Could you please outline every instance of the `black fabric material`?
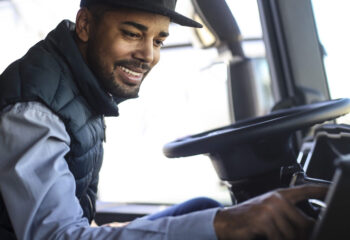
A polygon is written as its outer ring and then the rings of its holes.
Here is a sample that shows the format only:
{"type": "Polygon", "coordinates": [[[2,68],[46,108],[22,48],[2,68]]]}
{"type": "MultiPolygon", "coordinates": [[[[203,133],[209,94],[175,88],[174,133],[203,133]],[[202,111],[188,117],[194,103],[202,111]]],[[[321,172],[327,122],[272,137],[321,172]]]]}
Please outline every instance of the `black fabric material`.
{"type": "MultiPolygon", "coordinates": [[[[69,167],[76,180],[76,195],[80,202],[85,215],[90,221],[94,218],[96,197],[98,181],[98,176],[102,162],[103,152],[104,129],[103,116],[118,116],[118,110],[116,101],[100,87],[99,83],[83,60],[74,40],[74,24],[68,21],[64,21],[43,40],[30,49],[25,56],[12,64],[0,76],[0,109],[18,102],[39,101],[51,109],[63,121],[71,139],[70,151],[65,157],[69,167]]],[[[0,199],[0,232],[8,231],[11,235],[12,228],[2,199],[0,199]]]]}
{"type": "Polygon", "coordinates": [[[176,12],[175,11],[176,4],[177,0],[81,0],[80,7],[87,7],[98,4],[102,4],[107,5],[113,7],[121,7],[134,9],[148,12],[163,15],[169,17],[172,22],[185,26],[200,28],[203,26],[199,23],[176,12]]]}

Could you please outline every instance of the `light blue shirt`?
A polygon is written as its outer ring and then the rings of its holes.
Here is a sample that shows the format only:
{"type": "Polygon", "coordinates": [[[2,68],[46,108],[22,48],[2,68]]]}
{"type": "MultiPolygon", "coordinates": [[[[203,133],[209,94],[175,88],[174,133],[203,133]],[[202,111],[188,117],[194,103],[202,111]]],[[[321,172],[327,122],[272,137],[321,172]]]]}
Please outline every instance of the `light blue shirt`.
{"type": "Polygon", "coordinates": [[[90,239],[99,240],[117,239],[122,240],[153,240],[157,239],[168,240],[216,240],[213,222],[217,209],[211,209],[197,212],[177,217],[168,217],[152,221],[144,219],[139,219],[132,222],[125,227],[120,228],[102,227],[90,227],[87,219],[82,217],[83,212],[77,198],[75,196],[75,180],[69,169],[64,157],[70,150],[70,138],[66,131],[63,122],[44,105],[37,102],[30,102],[26,103],[18,103],[3,110],[0,115],[0,191],[17,237],[18,239],[31,240],[75,239],[84,240],[90,239]]]}

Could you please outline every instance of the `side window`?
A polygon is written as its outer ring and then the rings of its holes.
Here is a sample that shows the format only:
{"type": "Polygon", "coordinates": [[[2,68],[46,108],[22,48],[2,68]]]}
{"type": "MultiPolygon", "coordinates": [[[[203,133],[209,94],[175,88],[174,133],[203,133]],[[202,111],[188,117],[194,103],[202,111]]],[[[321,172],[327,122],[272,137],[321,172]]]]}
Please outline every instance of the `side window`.
{"type": "MultiPolygon", "coordinates": [[[[350,10],[350,2],[346,1],[337,1],[337,2],[313,0],[312,3],[318,32],[320,41],[320,46],[324,54],[324,62],[331,98],[334,99],[345,97],[350,97],[349,88],[350,88],[349,71],[349,62],[348,57],[350,54],[350,32],[348,29],[348,24],[350,21],[350,17],[348,13],[350,10]]],[[[350,124],[350,116],[348,115],[340,119],[337,121],[350,124]]]]}

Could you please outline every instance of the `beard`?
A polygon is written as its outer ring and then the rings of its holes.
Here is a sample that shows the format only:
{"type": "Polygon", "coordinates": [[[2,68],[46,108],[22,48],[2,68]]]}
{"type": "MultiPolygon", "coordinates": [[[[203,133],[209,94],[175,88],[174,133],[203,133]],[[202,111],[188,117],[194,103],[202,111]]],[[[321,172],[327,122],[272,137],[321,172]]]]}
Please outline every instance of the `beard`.
{"type": "Polygon", "coordinates": [[[137,60],[121,60],[113,62],[113,67],[112,71],[108,71],[109,67],[108,64],[104,64],[102,54],[98,53],[97,49],[93,43],[90,43],[87,50],[87,61],[90,68],[94,73],[103,89],[115,97],[120,98],[137,98],[140,88],[141,83],[151,69],[149,65],[141,62],[137,60]],[[118,66],[131,67],[140,67],[148,71],[144,76],[140,84],[136,85],[129,85],[124,83],[120,83],[115,80],[118,78],[116,71],[118,66]]]}

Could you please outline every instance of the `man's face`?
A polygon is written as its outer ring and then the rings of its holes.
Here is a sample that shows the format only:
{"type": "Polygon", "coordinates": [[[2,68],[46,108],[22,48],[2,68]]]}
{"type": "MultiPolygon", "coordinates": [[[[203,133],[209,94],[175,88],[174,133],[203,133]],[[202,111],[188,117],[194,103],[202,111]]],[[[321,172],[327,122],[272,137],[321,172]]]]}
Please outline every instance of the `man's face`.
{"type": "Polygon", "coordinates": [[[115,97],[130,98],[137,97],[141,83],[150,70],[158,63],[160,56],[160,49],[164,41],[168,35],[168,30],[170,22],[169,18],[159,15],[138,11],[123,9],[123,10],[106,11],[99,21],[95,21],[90,27],[86,51],[86,61],[105,89],[115,97]]]}

